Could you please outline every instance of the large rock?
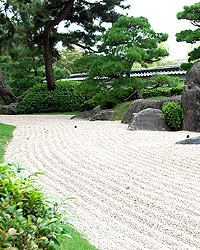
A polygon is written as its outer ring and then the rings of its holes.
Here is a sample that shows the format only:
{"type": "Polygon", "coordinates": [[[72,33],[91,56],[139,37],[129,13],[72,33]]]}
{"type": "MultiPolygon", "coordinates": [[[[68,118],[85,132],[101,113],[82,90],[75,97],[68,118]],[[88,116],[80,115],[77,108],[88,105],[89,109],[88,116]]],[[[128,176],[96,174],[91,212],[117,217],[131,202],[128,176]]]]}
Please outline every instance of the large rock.
{"type": "Polygon", "coordinates": [[[129,124],[132,118],[132,114],[135,113],[137,113],[143,110],[148,108],[152,108],[162,110],[162,104],[168,101],[177,101],[181,103],[181,96],[172,96],[174,97],[169,97],[157,99],[139,99],[130,104],[130,105],[121,122],[127,124],[129,124]]]}
{"type": "Polygon", "coordinates": [[[135,114],[134,112],[133,117],[128,127],[128,130],[143,130],[162,131],[169,131],[170,129],[166,123],[161,110],[157,109],[148,108],[136,113],[135,114]]]}
{"type": "Polygon", "coordinates": [[[92,121],[99,120],[110,120],[112,115],[113,115],[114,111],[112,110],[89,110],[91,111],[86,111],[82,112],[77,115],[72,117],[71,119],[88,120],[92,121]]]}
{"type": "Polygon", "coordinates": [[[176,144],[200,144],[200,136],[192,138],[190,138],[176,142],[176,144]]]}
{"type": "Polygon", "coordinates": [[[200,60],[196,62],[188,74],[186,78],[186,81],[182,96],[182,104],[184,112],[183,127],[184,130],[200,132],[200,60]]]}
{"type": "Polygon", "coordinates": [[[18,104],[16,103],[12,103],[8,105],[4,105],[4,106],[0,108],[0,114],[9,115],[16,115],[18,112],[18,108],[17,110],[18,104]]]}

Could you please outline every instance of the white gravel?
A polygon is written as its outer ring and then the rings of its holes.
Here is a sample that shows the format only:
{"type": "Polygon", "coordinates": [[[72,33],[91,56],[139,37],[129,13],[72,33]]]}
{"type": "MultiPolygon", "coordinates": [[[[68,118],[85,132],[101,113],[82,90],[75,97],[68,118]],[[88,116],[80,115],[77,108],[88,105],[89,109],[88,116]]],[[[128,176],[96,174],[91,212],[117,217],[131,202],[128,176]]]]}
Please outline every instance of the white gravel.
{"type": "Polygon", "coordinates": [[[77,199],[70,202],[69,213],[80,220],[74,223],[75,227],[88,238],[91,243],[102,250],[168,249],[200,249],[200,145],[175,145],[176,141],[186,138],[187,133],[192,137],[200,134],[185,131],[171,132],[127,131],[127,125],[118,122],[94,121],[96,122],[70,120],[68,116],[61,115],[55,116],[8,116],[0,115],[0,122],[17,126],[13,139],[6,149],[5,160],[19,159],[27,164],[26,170],[30,173],[40,171],[46,174],[39,179],[46,192],[60,196],[69,194],[77,199]]]}

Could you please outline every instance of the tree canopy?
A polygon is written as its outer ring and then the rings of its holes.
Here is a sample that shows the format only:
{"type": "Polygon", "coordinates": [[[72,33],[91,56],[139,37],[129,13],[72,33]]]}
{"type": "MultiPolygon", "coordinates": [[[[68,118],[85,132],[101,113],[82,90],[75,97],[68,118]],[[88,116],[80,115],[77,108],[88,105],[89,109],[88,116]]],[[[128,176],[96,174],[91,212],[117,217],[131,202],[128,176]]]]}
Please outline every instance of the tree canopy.
{"type": "MultiPolygon", "coordinates": [[[[151,27],[148,21],[145,17],[132,17],[122,16],[114,25],[101,35],[96,37],[99,43],[98,47],[98,53],[89,55],[86,57],[92,58],[87,65],[88,68],[89,78],[87,82],[95,85],[97,84],[103,87],[111,86],[113,87],[133,85],[133,80],[130,76],[130,73],[133,63],[138,63],[144,67],[149,63],[152,63],[159,60],[163,57],[169,55],[165,48],[159,48],[158,45],[167,40],[168,36],[167,34],[157,33],[151,29],[151,27]]],[[[83,57],[84,62],[86,61],[83,57]]]]}
{"type": "MultiPolygon", "coordinates": [[[[184,30],[176,34],[176,37],[178,42],[182,42],[185,41],[185,42],[193,44],[200,41],[200,3],[196,3],[190,6],[184,6],[184,11],[177,13],[177,18],[181,20],[182,19],[190,21],[190,23],[197,29],[192,30],[190,29],[184,30]]],[[[189,57],[187,61],[192,62],[200,58],[200,47],[196,47],[198,48],[194,48],[191,52],[188,53],[189,57]]],[[[185,64],[185,69],[190,68],[192,64],[185,64]]]]}
{"type": "Polygon", "coordinates": [[[61,40],[65,46],[70,47],[75,45],[90,51],[96,42],[95,39],[96,32],[101,32],[105,31],[104,23],[114,23],[119,18],[120,14],[117,12],[115,7],[119,7],[122,9],[128,8],[122,3],[126,0],[104,0],[100,1],[74,0],[37,0],[33,1],[25,0],[17,1],[19,0],[1,0],[1,15],[2,25],[8,27],[7,32],[1,32],[0,36],[4,37],[7,36],[11,40],[15,41],[18,40],[23,41],[23,45],[43,54],[45,65],[46,77],[49,90],[55,90],[55,84],[53,75],[52,60],[52,53],[56,53],[56,44],[61,40]],[[65,22],[66,33],[60,33],[57,28],[61,21],[65,22]],[[72,24],[74,24],[78,27],[75,30],[71,29],[72,24]]]}

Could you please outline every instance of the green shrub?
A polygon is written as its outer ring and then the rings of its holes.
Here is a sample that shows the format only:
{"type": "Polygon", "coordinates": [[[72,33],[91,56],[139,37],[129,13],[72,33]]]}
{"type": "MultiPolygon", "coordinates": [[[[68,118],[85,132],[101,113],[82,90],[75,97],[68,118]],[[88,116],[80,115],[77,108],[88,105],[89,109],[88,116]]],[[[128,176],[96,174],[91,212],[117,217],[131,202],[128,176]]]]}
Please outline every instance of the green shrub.
{"type": "Polygon", "coordinates": [[[47,84],[38,84],[26,91],[23,95],[18,98],[19,108],[20,113],[32,113],[53,112],[67,112],[72,111],[79,110],[81,105],[85,101],[89,99],[87,95],[75,93],[75,87],[80,83],[76,81],[61,81],[56,83],[56,90],[50,92],[47,88],[47,84]]]}
{"type": "Polygon", "coordinates": [[[168,101],[170,102],[165,102],[162,107],[162,111],[164,115],[165,120],[169,127],[173,130],[177,130],[181,129],[182,125],[183,115],[183,110],[180,103],[173,101],[168,101]]]}
{"type": "Polygon", "coordinates": [[[170,76],[168,75],[155,73],[155,74],[152,75],[152,77],[150,77],[150,85],[156,87],[175,87],[179,85],[181,83],[179,78],[177,77],[170,76]]]}
{"type": "Polygon", "coordinates": [[[59,204],[48,201],[45,195],[41,192],[40,188],[34,186],[35,178],[39,173],[28,176],[22,175],[21,172],[22,168],[17,164],[13,164],[3,165],[0,166],[0,236],[0,249],[11,249],[16,250],[25,249],[30,250],[41,249],[52,250],[56,249],[56,245],[59,245],[58,237],[61,235],[65,235],[69,237],[68,233],[64,228],[67,224],[63,211],[58,211],[59,204]]]}
{"type": "Polygon", "coordinates": [[[89,100],[84,102],[80,107],[80,111],[88,111],[93,109],[97,106],[99,105],[95,102],[94,101],[93,99],[89,99],[89,100]]]}
{"type": "Polygon", "coordinates": [[[112,96],[109,91],[105,92],[104,92],[96,94],[93,99],[95,103],[96,102],[99,106],[100,105],[101,110],[102,109],[110,109],[114,107],[115,105],[119,103],[118,99],[112,96]]]}
{"type": "Polygon", "coordinates": [[[160,88],[154,88],[156,89],[152,88],[142,89],[142,95],[144,99],[151,98],[149,97],[163,96],[167,97],[171,96],[170,91],[172,89],[168,88],[158,87],[160,88]]]}
{"type": "Polygon", "coordinates": [[[183,90],[184,86],[184,82],[183,84],[180,84],[176,87],[172,87],[170,92],[171,96],[178,95],[182,95],[183,90]]]}
{"type": "Polygon", "coordinates": [[[121,88],[117,87],[110,90],[105,90],[99,93],[98,93],[92,98],[94,102],[98,105],[103,109],[108,109],[112,108],[117,104],[126,101],[130,99],[135,99],[135,96],[134,91],[132,87],[126,88],[121,88]]]}
{"type": "Polygon", "coordinates": [[[183,90],[184,84],[179,84],[178,86],[174,87],[163,87],[153,88],[149,87],[151,88],[142,89],[142,94],[144,99],[146,99],[152,97],[161,96],[168,97],[176,95],[181,95],[183,90]]]}

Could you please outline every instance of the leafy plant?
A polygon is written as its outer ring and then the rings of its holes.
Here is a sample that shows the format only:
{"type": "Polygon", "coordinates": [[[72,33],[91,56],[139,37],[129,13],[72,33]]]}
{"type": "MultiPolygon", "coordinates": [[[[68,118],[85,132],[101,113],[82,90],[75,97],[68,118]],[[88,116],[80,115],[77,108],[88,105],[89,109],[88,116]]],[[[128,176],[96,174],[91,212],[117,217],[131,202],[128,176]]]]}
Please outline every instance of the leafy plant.
{"type": "Polygon", "coordinates": [[[165,102],[162,107],[162,111],[164,115],[164,117],[169,127],[173,130],[179,130],[182,126],[182,121],[184,116],[183,111],[183,110],[180,103],[173,101],[168,101],[170,102],[165,102]]]}
{"type": "Polygon", "coordinates": [[[153,97],[162,96],[167,97],[177,95],[181,95],[183,90],[184,84],[179,84],[178,86],[174,87],[165,87],[151,88],[151,87],[144,89],[142,89],[142,95],[144,99],[153,97]]]}
{"type": "Polygon", "coordinates": [[[36,85],[32,88],[31,88],[18,98],[19,108],[20,113],[31,113],[52,112],[67,112],[72,111],[79,110],[81,105],[85,101],[90,98],[86,95],[82,94],[78,94],[75,90],[75,86],[79,85],[79,82],[75,81],[61,81],[57,83],[57,87],[55,91],[49,91],[46,84],[40,84],[36,85]]]}
{"type": "Polygon", "coordinates": [[[59,210],[59,203],[48,201],[46,196],[41,192],[40,188],[34,186],[36,176],[41,173],[36,173],[30,176],[22,175],[21,172],[23,169],[19,164],[11,163],[6,165],[4,164],[0,166],[0,240],[0,249],[15,250],[21,249],[36,250],[34,249],[52,250],[56,249],[56,245],[59,245],[58,237],[61,235],[69,236],[68,232],[64,229],[67,222],[66,217],[63,216],[65,212],[59,210]]]}

